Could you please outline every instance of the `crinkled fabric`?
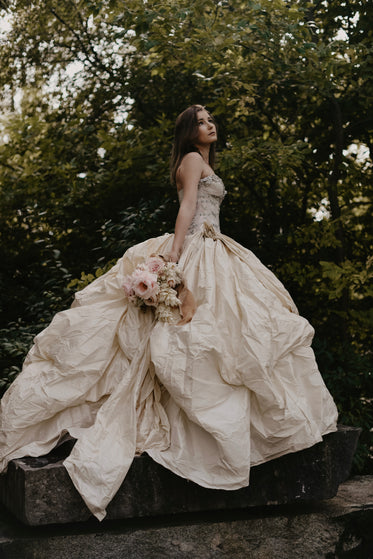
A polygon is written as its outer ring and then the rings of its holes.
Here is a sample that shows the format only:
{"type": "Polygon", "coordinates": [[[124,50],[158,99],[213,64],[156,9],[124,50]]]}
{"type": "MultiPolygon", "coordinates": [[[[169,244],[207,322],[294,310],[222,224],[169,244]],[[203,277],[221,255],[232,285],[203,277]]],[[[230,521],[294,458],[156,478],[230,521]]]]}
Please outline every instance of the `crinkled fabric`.
{"type": "Polygon", "coordinates": [[[78,293],[71,309],[58,313],[47,328],[37,336],[24,364],[23,370],[2,399],[0,413],[0,472],[12,458],[46,454],[67,435],[78,440],[64,464],[74,484],[92,513],[100,520],[105,517],[105,509],[119,488],[136,454],[146,451],[153,459],[177,474],[205,487],[232,490],[249,485],[250,467],[319,442],[324,434],[336,429],[337,409],[318,371],[311,347],[313,328],[299,313],[284,286],[251,252],[220,232],[219,210],[225,191],[223,182],[214,174],[199,180],[196,211],[185,241],[179,264],[197,304],[197,310],[190,324],[177,325],[178,315],[172,323],[156,322],[150,309],[145,312],[129,303],[122,288],[124,277],[153,254],[165,254],[171,250],[173,235],[168,234],[131,247],[111,270],[78,293]]]}
{"type": "Polygon", "coordinates": [[[154,460],[181,476],[206,487],[232,490],[248,485],[250,467],[319,442],[324,434],[336,429],[337,410],[319,372],[310,346],[314,329],[299,314],[290,296],[278,279],[248,250],[210,227],[203,228],[187,237],[180,262],[188,288],[192,291],[198,306],[192,321],[185,325],[155,322],[151,310],[144,312],[127,301],[122,286],[124,276],[153,253],[165,253],[171,248],[173,235],[168,234],[131,247],[111,270],[78,293],[71,309],[58,313],[48,327],[37,336],[21,372],[1,401],[1,469],[5,468],[10,459],[26,455],[37,456],[49,452],[67,432],[78,441],[64,464],[75,486],[94,515],[102,520],[106,508],[124,479],[136,452],[147,452],[154,460]]]}

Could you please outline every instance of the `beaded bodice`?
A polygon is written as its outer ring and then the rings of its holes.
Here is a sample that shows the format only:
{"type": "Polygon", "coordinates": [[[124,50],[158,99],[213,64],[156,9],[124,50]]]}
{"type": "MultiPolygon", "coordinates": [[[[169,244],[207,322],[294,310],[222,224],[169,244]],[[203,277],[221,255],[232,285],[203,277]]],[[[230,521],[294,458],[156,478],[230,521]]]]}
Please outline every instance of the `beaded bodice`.
{"type": "MultiPolygon", "coordinates": [[[[188,235],[193,234],[199,230],[206,223],[210,224],[218,232],[220,232],[219,214],[221,203],[226,193],[223,182],[217,175],[213,174],[201,179],[198,184],[198,188],[196,210],[192,221],[187,232],[188,235]]],[[[179,198],[180,203],[183,197],[183,189],[178,192],[179,198]]]]}

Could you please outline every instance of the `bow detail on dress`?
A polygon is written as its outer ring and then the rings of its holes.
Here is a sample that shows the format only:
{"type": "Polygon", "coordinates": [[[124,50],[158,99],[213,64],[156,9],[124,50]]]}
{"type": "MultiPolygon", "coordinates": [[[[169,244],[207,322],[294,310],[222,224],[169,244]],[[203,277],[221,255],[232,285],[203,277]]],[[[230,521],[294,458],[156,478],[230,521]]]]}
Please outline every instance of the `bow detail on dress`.
{"type": "Polygon", "coordinates": [[[211,238],[215,241],[218,239],[218,235],[213,226],[209,223],[208,222],[204,222],[202,232],[204,238],[211,238]]]}

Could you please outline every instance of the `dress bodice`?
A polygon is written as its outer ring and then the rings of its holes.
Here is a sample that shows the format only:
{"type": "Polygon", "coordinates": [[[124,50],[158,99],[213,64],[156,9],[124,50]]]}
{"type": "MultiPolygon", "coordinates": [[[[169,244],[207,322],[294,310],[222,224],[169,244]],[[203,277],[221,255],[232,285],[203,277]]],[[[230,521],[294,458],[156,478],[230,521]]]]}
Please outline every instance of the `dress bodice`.
{"type": "MultiPolygon", "coordinates": [[[[201,179],[198,184],[198,188],[196,208],[194,216],[187,232],[188,235],[193,234],[199,230],[203,225],[205,223],[212,225],[217,232],[220,232],[219,214],[221,202],[226,194],[226,191],[223,182],[217,175],[213,174],[201,179]]],[[[180,204],[183,198],[183,189],[178,192],[180,204]]]]}

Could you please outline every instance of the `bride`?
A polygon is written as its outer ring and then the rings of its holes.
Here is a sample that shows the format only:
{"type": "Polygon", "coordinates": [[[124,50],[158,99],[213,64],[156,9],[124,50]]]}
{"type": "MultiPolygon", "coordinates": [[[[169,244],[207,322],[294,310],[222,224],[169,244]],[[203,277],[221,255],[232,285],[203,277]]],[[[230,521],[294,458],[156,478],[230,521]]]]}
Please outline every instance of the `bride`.
{"type": "Polygon", "coordinates": [[[250,467],[311,446],[320,441],[323,435],[336,429],[337,409],[318,371],[311,347],[313,328],[299,314],[290,296],[282,284],[251,252],[220,232],[219,209],[225,194],[223,182],[214,172],[214,151],[217,134],[214,119],[203,106],[193,105],[180,114],[176,122],[171,168],[180,202],[174,233],[150,239],[129,249],[113,268],[77,294],[71,308],[57,314],[47,328],[38,335],[25,361],[23,371],[2,398],[0,424],[0,470],[4,470],[12,458],[46,454],[67,435],[78,440],[64,464],[74,484],[92,513],[100,520],[104,518],[106,508],[123,481],[136,453],[146,452],[157,462],[179,475],[205,487],[232,490],[249,485],[250,467]],[[123,288],[124,279],[153,254],[162,254],[169,262],[177,262],[196,304],[181,305],[182,320],[156,321],[150,308],[144,312],[130,301],[123,288]]]}

